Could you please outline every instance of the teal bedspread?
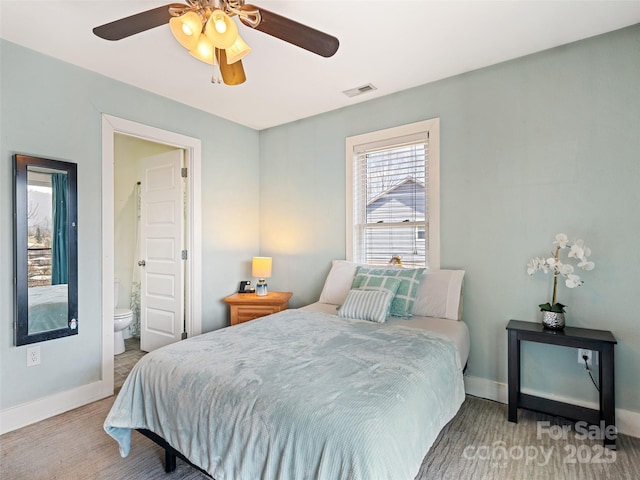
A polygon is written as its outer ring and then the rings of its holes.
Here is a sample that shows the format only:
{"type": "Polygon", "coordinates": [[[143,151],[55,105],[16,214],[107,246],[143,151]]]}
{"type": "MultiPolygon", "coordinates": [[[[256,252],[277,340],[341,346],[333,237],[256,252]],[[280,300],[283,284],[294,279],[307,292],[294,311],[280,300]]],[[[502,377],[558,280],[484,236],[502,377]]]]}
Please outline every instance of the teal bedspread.
{"type": "Polygon", "coordinates": [[[68,328],[69,324],[68,307],[68,284],[56,284],[29,288],[28,300],[29,304],[29,326],[28,333],[33,334],[63,328],[68,328]]]}
{"type": "Polygon", "coordinates": [[[143,357],[130,374],[104,423],[105,431],[119,442],[122,457],[130,453],[131,429],[142,428],[155,432],[217,480],[266,479],[360,479],[365,480],[414,479],[422,460],[443,426],[455,415],[464,399],[461,367],[453,342],[425,331],[399,326],[344,319],[322,313],[288,310],[273,315],[199,336],[159,349],[143,357]]]}

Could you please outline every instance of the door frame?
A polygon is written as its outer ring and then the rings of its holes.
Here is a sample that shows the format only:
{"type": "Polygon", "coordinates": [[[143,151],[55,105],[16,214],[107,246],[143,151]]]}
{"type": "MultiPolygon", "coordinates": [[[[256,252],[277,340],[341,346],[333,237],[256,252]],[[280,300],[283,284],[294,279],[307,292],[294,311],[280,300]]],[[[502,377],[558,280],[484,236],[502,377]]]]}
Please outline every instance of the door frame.
{"type": "Polygon", "coordinates": [[[114,308],[113,303],[114,291],[114,164],[115,160],[114,143],[114,134],[121,134],[135,137],[152,142],[183,149],[188,170],[187,183],[186,234],[185,245],[188,252],[185,268],[185,326],[188,337],[200,334],[202,330],[201,317],[201,267],[202,263],[201,230],[201,140],[102,113],[102,240],[101,244],[102,260],[102,340],[102,366],[103,392],[105,396],[112,395],[114,387],[114,338],[113,322],[114,308]]]}

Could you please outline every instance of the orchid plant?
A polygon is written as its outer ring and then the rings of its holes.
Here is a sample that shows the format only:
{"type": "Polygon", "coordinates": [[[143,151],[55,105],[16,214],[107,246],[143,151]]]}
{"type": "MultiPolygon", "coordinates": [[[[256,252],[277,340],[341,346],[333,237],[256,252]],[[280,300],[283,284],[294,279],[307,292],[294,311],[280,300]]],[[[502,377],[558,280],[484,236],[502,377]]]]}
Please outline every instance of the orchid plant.
{"type": "Polygon", "coordinates": [[[575,269],[570,263],[563,263],[560,259],[560,254],[561,250],[568,249],[567,257],[578,262],[577,267],[583,270],[588,271],[593,270],[595,266],[594,262],[587,260],[591,253],[590,249],[585,245],[583,240],[577,240],[571,245],[566,234],[560,233],[555,236],[555,250],[552,257],[547,258],[539,257],[535,257],[530,260],[527,266],[527,274],[532,275],[538,271],[553,274],[553,288],[552,303],[539,304],[540,310],[560,313],[564,313],[565,305],[556,302],[557,292],[558,275],[565,278],[565,285],[569,288],[575,288],[583,284],[583,282],[580,277],[574,273],[575,269]]]}

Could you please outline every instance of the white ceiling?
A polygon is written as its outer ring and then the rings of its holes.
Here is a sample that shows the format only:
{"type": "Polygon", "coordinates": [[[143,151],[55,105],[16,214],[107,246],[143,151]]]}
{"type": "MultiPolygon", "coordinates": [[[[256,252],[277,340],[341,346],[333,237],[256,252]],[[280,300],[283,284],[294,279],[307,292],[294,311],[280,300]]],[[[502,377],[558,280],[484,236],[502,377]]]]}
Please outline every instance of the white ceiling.
{"type": "Polygon", "coordinates": [[[166,25],[113,43],[93,36],[92,27],[179,0],[68,0],[0,0],[0,36],[9,41],[247,126],[262,129],[293,121],[588,37],[640,23],[640,1],[519,0],[501,1],[475,0],[468,1],[318,0],[254,0],[254,4],[338,37],[341,45],[335,56],[324,58],[239,24],[240,33],[253,50],[243,61],[247,82],[239,86],[212,85],[210,67],[190,56],[173,38],[166,25]],[[368,83],[375,85],[378,90],[350,99],[341,92],[368,83]]]}

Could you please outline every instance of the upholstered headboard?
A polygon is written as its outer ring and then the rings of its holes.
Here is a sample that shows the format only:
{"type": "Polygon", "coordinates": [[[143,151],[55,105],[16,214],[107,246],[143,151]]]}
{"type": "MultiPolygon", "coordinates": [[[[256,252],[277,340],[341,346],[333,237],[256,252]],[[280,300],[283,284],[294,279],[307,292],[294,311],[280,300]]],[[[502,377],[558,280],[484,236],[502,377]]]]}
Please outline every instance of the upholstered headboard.
{"type": "MultiPolygon", "coordinates": [[[[452,320],[462,320],[462,289],[465,270],[426,270],[420,282],[417,296],[413,308],[413,314],[419,316],[444,318],[452,320]]],[[[351,288],[356,270],[360,264],[343,260],[334,260],[318,302],[339,305],[343,304],[351,288]]]]}

